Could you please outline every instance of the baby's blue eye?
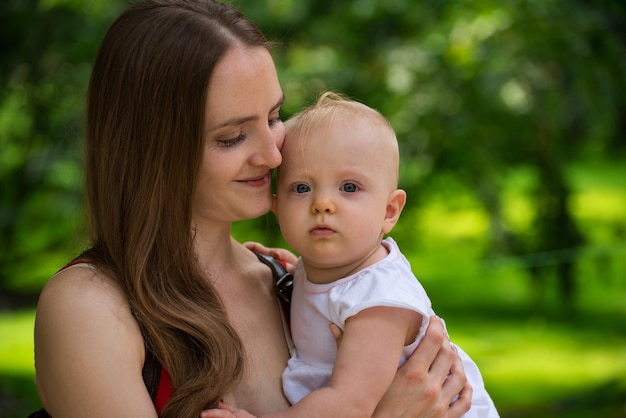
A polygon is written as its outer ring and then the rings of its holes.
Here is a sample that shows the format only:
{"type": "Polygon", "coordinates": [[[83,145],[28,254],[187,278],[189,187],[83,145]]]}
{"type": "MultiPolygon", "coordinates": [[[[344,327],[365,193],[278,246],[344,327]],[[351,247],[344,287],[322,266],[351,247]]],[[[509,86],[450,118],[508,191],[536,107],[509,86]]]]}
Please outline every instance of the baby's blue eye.
{"type": "Polygon", "coordinates": [[[302,184],[298,184],[294,187],[294,191],[297,193],[305,193],[309,191],[310,191],[310,187],[308,185],[304,184],[300,183],[302,184]]]}
{"type": "Polygon", "coordinates": [[[358,190],[358,186],[353,183],[347,183],[342,186],[342,190],[348,193],[353,193],[357,191],[358,190]]]}

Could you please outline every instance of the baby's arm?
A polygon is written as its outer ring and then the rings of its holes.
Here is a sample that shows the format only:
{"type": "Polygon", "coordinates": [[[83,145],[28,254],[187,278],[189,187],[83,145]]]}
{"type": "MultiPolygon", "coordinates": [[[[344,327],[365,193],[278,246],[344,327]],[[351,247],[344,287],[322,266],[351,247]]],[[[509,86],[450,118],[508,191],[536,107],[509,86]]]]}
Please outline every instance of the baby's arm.
{"type": "Polygon", "coordinates": [[[333,369],[329,387],[314,391],[288,410],[275,417],[317,417],[322,416],[363,417],[371,417],[377,405],[391,383],[397,370],[403,346],[415,339],[421,323],[421,316],[416,312],[400,308],[374,307],[362,311],[346,321],[343,337],[333,369]]]}
{"type": "MultiPolygon", "coordinates": [[[[278,413],[264,416],[262,418],[298,418],[328,416],[355,417],[371,417],[376,407],[390,385],[396,373],[403,347],[414,340],[421,323],[421,315],[416,312],[398,308],[376,307],[367,309],[348,319],[330,380],[330,386],[316,390],[288,409],[278,413]]],[[[245,411],[236,409],[220,403],[220,409],[201,414],[203,418],[248,418],[253,417],[245,411]]]]}
{"type": "MultiPolygon", "coordinates": [[[[424,339],[404,365],[399,369],[393,382],[378,405],[375,413],[377,417],[422,417],[459,418],[471,408],[472,389],[467,382],[460,358],[453,350],[446,336],[442,322],[436,316],[432,316],[424,339]],[[458,400],[453,401],[458,395],[458,400]]],[[[214,415],[205,410],[200,416],[204,418],[232,418],[231,414],[224,415],[218,414],[214,415]]],[[[333,334],[336,339],[340,338],[341,331],[337,328],[333,334]]]]}

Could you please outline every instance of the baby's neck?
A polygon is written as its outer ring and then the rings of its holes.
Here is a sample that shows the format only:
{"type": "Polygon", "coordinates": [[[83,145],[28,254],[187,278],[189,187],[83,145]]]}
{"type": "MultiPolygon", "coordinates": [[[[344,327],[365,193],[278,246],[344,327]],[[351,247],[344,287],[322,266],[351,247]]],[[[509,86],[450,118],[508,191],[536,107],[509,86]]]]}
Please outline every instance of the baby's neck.
{"type": "Polygon", "coordinates": [[[368,253],[348,264],[322,267],[303,256],[302,259],[304,269],[310,282],[318,284],[325,284],[334,282],[338,280],[352,275],[364,269],[381,260],[387,256],[389,252],[382,243],[374,248],[368,253]]]}

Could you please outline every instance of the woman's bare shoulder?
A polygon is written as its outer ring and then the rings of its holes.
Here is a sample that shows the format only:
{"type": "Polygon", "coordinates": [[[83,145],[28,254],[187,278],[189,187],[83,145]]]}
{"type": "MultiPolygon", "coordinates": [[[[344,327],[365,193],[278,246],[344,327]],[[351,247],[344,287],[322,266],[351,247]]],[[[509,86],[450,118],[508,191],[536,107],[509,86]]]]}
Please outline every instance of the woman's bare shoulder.
{"type": "Polygon", "coordinates": [[[122,302],[125,297],[113,279],[91,265],[86,263],[81,263],[63,269],[50,278],[42,289],[39,305],[43,302],[51,302],[55,306],[57,298],[82,296],[86,298],[96,297],[98,299],[105,298],[107,302],[122,302]]]}
{"type": "Polygon", "coordinates": [[[37,307],[36,324],[36,337],[38,329],[37,325],[46,325],[57,332],[70,333],[74,331],[94,333],[99,332],[107,332],[109,327],[118,327],[122,325],[122,329],[130,334],[139,330],[130,309],[127,298],[115,281],[109,276],[87,264],[81,264],[64,269],[56,274],[46,283],[40,295],[37,307]]]}
{"type": "Polygon", "coordinates": [[[139,327],[132,314],[126,296],[110,277],[95,269],[85,265],[78,265],[63,270],[52,277],[44,287],[39,300],[35,323],[35,362],[38,388],[44,405],[58,416],[74,416],[73,411],[86,406],[102,408],[112,416],[118,416],[112,405],[100,405],[99,396],[105,399],[124,398],[134,393],[133,399],[141,405],[151,406],[150,398],[145,403],[138,400],[145,397],[141,374],[144,358],[144,345],[139,327]],[[81,400],[77,400],[77,394],[81,395],[81,400]]]}
{"type": "Polygon", "coordinates": [[[50,278],[42,290],[37,307],[37,322],[43,318],[49,317],[54,320],[61,321],[70,321],[76,324],[81,320],[99,322],[108,318],[115,321],[130,321],[134,323],[127,298],[120,287],[112,278],[88,264],[79,264],[62,270],[50,278]]]}

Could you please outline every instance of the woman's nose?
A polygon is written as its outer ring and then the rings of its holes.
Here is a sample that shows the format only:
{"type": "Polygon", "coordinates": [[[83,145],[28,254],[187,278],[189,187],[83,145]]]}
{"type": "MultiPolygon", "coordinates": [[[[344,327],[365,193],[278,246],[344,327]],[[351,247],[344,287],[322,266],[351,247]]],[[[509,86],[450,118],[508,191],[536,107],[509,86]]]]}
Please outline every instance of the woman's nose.
{"type": "Polygon", "coordinates": [[[254,156],[252,162],[253,165],[266,166],[272,168],[278,167],[282,161],[282,156],[280,152],[280,147],[283,141],[282,133],[269,129],[262,133],[259,143],[259,147],[254,156]]]}

